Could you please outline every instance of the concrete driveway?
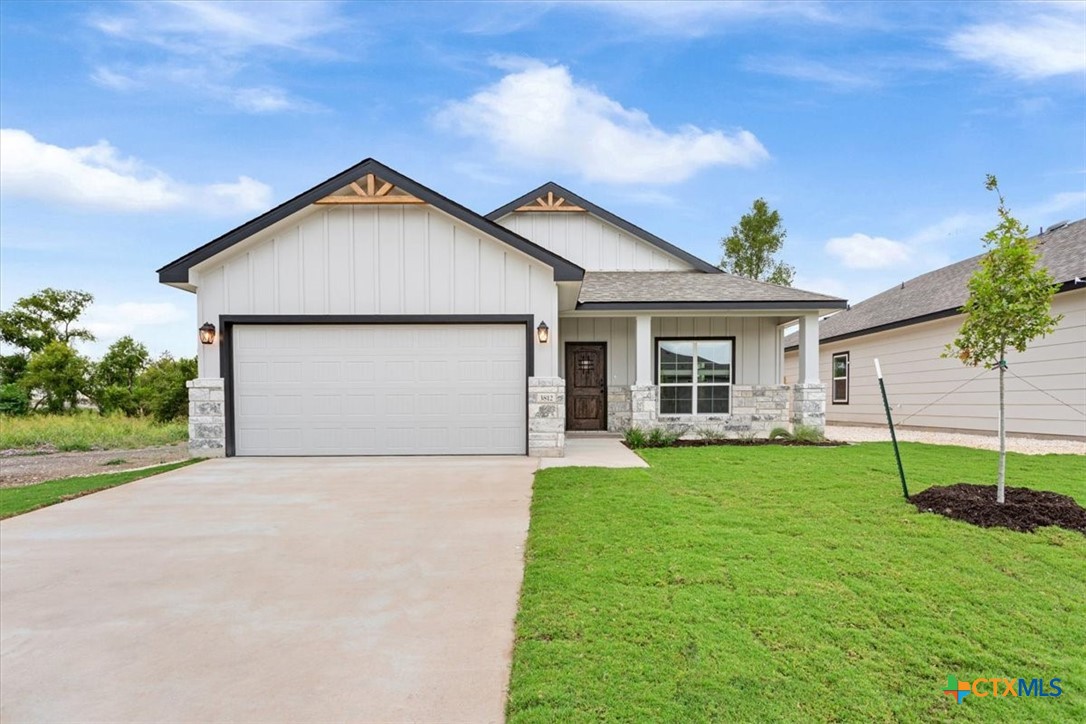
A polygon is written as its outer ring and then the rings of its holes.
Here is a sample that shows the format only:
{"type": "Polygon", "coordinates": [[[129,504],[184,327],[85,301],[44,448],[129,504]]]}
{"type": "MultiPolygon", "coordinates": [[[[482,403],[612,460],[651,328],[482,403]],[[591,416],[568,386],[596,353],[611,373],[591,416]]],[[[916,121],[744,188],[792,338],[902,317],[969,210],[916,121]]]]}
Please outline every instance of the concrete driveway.
{"type": "Polygon", "coordinates": [[[210,461],[4,521],[0,526],[0,717],[4,722],[117,721],[498,721],[502,720],[529,509],[534,458],[254,458],[210,461]]]}

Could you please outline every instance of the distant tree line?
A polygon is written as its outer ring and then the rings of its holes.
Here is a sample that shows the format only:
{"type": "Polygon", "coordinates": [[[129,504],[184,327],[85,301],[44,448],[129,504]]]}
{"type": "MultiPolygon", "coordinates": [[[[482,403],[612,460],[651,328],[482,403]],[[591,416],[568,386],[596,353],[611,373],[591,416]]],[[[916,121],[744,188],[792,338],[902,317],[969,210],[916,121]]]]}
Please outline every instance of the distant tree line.
{"type": "Polygon", "coordinates": [[[120,413],[130,416],[148,416],[162,422],[185,416],[187,412],[187,381],[197,376],[196,358],[175,358],[168,353],[152,360],[146,346],[126,335],[113,343],[99,361],[93,362],[73,348],[74,341],[95,341],[91,331],[79,325],[79,320],[93,301],[93,295],[83,291],[46,288],[16,301],[8,310],[0,311],[0,340],[16,350],[11,354],[0,355],[0,414],[21,415],[36,411],[58,414],[76,410],[82,397],[90,400],[102,414],[120,413]]]}

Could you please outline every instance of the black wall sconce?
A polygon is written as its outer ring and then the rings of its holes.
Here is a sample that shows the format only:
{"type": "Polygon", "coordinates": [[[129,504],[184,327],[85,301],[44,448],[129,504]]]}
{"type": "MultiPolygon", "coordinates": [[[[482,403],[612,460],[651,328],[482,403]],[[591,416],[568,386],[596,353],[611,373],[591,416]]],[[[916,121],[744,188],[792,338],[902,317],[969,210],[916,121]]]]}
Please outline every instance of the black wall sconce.
{"type": "Polygon", "coordinates": [[[537,338],[540,343],[547,343],[549,340],[549,329],[545,322],[541,321],[537,328],[537,338]]]}
{"type": "Polygon", "coordinates": [[[199,339],[202,344],[213,344],[215,339],[216,328],[211,322],[205,322],[199,329],[199,339]]]}

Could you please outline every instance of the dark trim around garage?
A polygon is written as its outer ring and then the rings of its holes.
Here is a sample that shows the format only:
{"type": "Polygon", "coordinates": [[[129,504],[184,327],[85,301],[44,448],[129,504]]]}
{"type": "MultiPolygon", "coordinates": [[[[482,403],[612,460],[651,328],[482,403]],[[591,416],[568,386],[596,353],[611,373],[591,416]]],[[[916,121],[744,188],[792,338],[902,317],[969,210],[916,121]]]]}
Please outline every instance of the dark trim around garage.
{"type": "Polygon", "coordinates": [[[528,416],[528,381],[534,374],[535,348],[535,328],[534,315],[493,314],[488,315],[248,315],[225,314],[219,316],[219,339],[220,373],[224,381],[224,397],[225,455],[230,458],[236,455],[235,417],[233,394],[234,379],[233,348],[231,343],[233,327],[239,325],[385,325],[486,324],[524,324],[526,337],[525,384],[525,454],[528,455],[530,423],[528,416]]]}

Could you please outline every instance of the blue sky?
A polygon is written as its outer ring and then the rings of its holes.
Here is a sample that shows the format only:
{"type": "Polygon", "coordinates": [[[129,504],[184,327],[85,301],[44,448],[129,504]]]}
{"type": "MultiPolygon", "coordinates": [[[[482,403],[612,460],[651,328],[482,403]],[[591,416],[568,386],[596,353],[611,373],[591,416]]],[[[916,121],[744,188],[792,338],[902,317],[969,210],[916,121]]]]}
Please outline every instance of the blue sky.
{"type": "Polygon", "coordinates": [[[760,195],[781,212],[788,233],[783,258],[798,268],[797,286],[860,300],[899,281],[979,251],[979,236],[994,224],[996,199],[983,188],[985,173],[997,173],[1012,210],[1032,228],[1086,216],[1086,3],[477,3],[23,3],[5,0],[0,9],[0,305],[45,286],[87,289],[98,298],[88,318],[101,340],[86,349],[95,356],[121,334],[132,334],[158,352],[194,353],[195,296],[157,284],[154,269],[369,155],[484,214],[547,180],[553,180],[710,261],[719,260],[719,240],[760,195]]]}

